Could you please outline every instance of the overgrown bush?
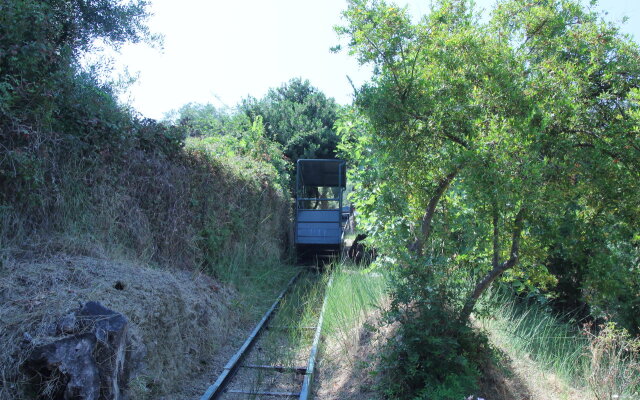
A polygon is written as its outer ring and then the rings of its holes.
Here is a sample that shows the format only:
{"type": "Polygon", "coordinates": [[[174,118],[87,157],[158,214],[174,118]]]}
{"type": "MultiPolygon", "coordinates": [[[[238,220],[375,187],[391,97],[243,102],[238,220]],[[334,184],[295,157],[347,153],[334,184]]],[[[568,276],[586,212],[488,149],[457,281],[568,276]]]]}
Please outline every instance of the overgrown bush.
{"type": "Polygon", "coordinates": [[[135,145],[139,124],[131,112],[117,103],[111,86],[101,82],[91,68],[82,69],[79,64],[80,57],[92,48],[95,41],[99,39],[114,46],[127,42],[152,41],[153,37],[145,25],[147,3],[141,0],[128,2],[104,1],[42,1],[9,0],[0,5],[0,146],[2,153],[0,160],[0,203],[3,208],[28,205],[46,207],[46,196],[52,196],[59,181],[58,169],[60,162],[73,158],[84,163],[96,160],[98,154],[121,154],[135,145]]]}
{"type": "Polygon", "coordinates": [[[390,310],[386,314],[387,323],[398,323],[397,335],[389,340],[381,364],[383,377],[381,387],[388,398],[443,400],[459,400],[474,392],[477,388],[480,375],[480,368],[488,353],[488,343],[486,338],[456,317],[458,294],[439,279],[433,269],[406,265],[398,269],[392,292],[392,302],[390,310]]]}
{"type": "Polygon", "coordinates": [[[0,232],[0,250],[15,252],[28,250],[86,252],[105,251],[160,265],[207,269],[213,273],[217,264],[240,246],[249,246],[246,252],[279,257],[285,245],[288,219],[288,199],[281,189],[288,178],[283,154],[264,137],[262,124],[257,122],[228,136],[224,152],[218,153],[199,145],[184,151],[186,131],[178,126],[141,118],[130,109],[118,102],[113,85],[102,80],[98,71],[105,66],[81,67],[80,60],[97,39],[115,46],[130,41],[154,41],[145,24],[148,3],[142,0],[124,1],[62,1],[38,2],[11,0],[0,6],[0,232]]]}
{"type": "Polygon", "coordinates": [[[606,323],[596,336],[586,329],[584,333],[590,337],[588,354],[590,361],[589,373],[587,379],[589,387],[597,400],[635,398],[640,392],[640,339],[631,337],[626,330],[617,328],[614,323],[606,323]]]}

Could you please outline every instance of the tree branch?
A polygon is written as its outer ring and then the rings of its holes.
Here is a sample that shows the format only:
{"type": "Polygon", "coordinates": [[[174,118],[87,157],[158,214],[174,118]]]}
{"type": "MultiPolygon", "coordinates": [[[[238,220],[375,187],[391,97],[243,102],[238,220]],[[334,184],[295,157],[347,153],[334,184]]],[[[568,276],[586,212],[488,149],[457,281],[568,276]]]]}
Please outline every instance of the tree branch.
{"type": "Polygon", "coordinates": [[[523,228],[525,213],[525,209],[521,208],[518,212],[514,220],[514,225],[513,232],[510,255],[509,259],[501,264],[496,264],[488,274],[481,280],[477,283],[473,291],[467,300],[461,312],[459,317],[462,322],[468,320],[478,299],[481,295],[490,285],[494,281],[504,272],[516,265],[519,259],[519,252],[521,235],[523,228]]]}
{"type": "Polygon", "coordinates": [[[617,154],[604,148],[596,147],[594,144],[590,143],[578,143],[574,145],[574,147],[579,148],[588,148],[592,149],[597,150],[610,157],[614,159],[621,159],[623,155],[617,154]]]}
{"type": "Polygon", "coordinates": [[[436,189],[427,206],[421,222],[421,234],[409,248],[418,255],[422,255],[424,246],[431,234],[432,230],[432,220],[434,216],[436,208],[441,198],[463,166],[457,166],[454,170],[440,180],[436,189]]]}
{"type": "MultiPolygon", "coordinates": [[[[469,149],[469,145],[465,140],[447,132],[442,132],[442,135],[466,149],[469,149]]],[[[416,112],[411,110],[406,110],[409,115],[415,119],[426,122],[428,122],[428,119],[420,115],[416,112]]]]}
{"type": "Polygon", "coordinates": [[[493,251],[492,268],[494,269],[498,267],[499,261],[500,246],[499,239],[499,215],[497,206],[494,202],[493,207],[493,251]]]}

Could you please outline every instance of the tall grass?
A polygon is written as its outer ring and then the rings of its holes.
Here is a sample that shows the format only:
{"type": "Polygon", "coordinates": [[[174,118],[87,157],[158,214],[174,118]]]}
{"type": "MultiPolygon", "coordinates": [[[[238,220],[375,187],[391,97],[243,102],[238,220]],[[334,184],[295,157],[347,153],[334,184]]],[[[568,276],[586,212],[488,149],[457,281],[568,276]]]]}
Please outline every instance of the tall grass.
{"type": "Polygon", "coordinates": [[[615,398],[622,399],[640,399],[640,338],[632,338],[627,331],[616,328],[615,324],[610,322],[604,325],[597,336],[590,335],[589,353],[590,363],[589,375],[586,380],[591,391],[597,400],[606,400],[615,398]]]}
{"type": "Polygon", "coordinates": [[[331,286],[327,287],[327,301],[324,319],[324,325],[323,329],[326,335],[330,336],[338,342],[345,352],[349,352],[353,347],[357,346],[358,336],[354,329],[363,325],[372,312],[383,307],[387,296],[387,289],[389,281],[389,273],[383,270],[375,269],[363,269],[348,262],[341,262],[333,269],[333,281],[331,286]]]}
{"type": "Polygon", "coordinates": [[[280,291],[297,271],[297,267],[279,261],[277,257],[269,257],[259,260],[251,256],[250,251],[242,251],[246,244],[238,244],[235,249],[227,250],[210,269],[220,281],[233,287],[237,293],[236,305],[243,316],[250,321],[257,320],[266,311],[280,291]]]}
{"type": "Polygon", "coordinates": [[[521,356],[530,358],[543,368],[552,372],[569,381],[582,378],[588,369],[587,361],[584,356],[588,345],[588,340],[575,325],[564,322],[541,306],[520,304],[513,298],[505,294],[494,294],[490,300],[490,308],[489,315],[481,319],[482,325],[493,333],[495,338],[521,356]]]}
{"type": "Polygon", "coordinates": [[[480,314],[479,320],[482,326],[489,331],[494,342],[513,356],[533,361],[539,370],[552,373],[562,379],[570,386],[590,392],[597,399],[638,399],[640,367],[639,341],[630,337],[623,331],[617,330],[609,325],[603,326],[598,334],[593,334],[586,328],[581,329],[577,323],[566,316],[557,316],[541,305],[523,304],[512,296],[495,291],[484,304],[486,313],[480,314]]]}

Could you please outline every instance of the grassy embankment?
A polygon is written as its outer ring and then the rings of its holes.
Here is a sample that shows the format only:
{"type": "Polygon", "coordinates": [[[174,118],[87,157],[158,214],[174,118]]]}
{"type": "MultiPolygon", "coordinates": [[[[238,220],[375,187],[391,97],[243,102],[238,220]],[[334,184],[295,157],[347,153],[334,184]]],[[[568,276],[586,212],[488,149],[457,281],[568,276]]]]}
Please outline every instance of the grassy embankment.
{"type": "Polygon", "coordinates": [[[125,314],[131,322],[132,391],[135,398],[151,398],[175,390],[189,377],[207,370],[217,351],[254,322],[293,272],[291,267],[283,266],[289,221],[289,198],[274,182],[279,180],[270,165],[232,153],[225,156],[193,140],[182,150],[168,154],[133,147],[122,156],[112,157],[106,151],[91,158],[59,157],[50,174],[56,181],[43,183],[28,195],[13,198],[24,201],[6,202],[0,210],[0,295],[2,300],[0,310],[0,377],[0,399],[24,398],[28,385],[19,368],[30,347],[46,341],[51,332],[47,327],[82,302],[94,300],[125,314]]]}
{"type": "Polygon", "coordinates": [[[389,278],[388,272],[381,269],[370,269],[347,262],[343,262],[336,265],[333,271],[333,282],[327,289],[327,301],[324,319],[323,332],[324,339],[321,348],[318,382],[315,393],[321,398],[345,399],[376,398],[374,390],[378,360],[377,356],[381,351],[387,337],[395,328],[381,325],[382,312],[389,302],[388,292],[389,278]]]}
{"type": "MultiPolygon", "coordinates": [[[[631,338],[611,325],[600,326],[598,334],[592,333],[593,326],[579,328],[575,321],[554,315],[547,309],[539,305],[523,304],[509,296],[496,294],[487,301],[489,311],[478,319],[479,325],[487,331],[491,340],[497,348],[503,352],[503,369],[511,368],[511,378],[525,388],[532,399],[637,399],[640,388],[640,342],[631,338]]],[[[519,390],[514,386],[514,396],[519,390]]]]}
{"type": "MultiPolygon", "coordinates": [[[[640,380],[639,342],[608,325],[602,327],[598,334],[579,328],[575,322],[555,315],[542,306],[519,303],[508,295],[495,296],[483,302],[485,312],[478,315],[478,326],[485,330],[496,349],[495,358],[496,364],[482,371],[482,392],[494,399],[530,398],[535,399],[637,399],[640,380]]],[[[348,263],[340,263],[334,268],[332,285],[327,287],[328,274],[317,285],[314,295],[302,301],[308,305],[311,297],[317,300],[326,287],[327,299],[318,394],[327,398],[375,398],[377,363],[386,337],[393,334],[393,326],[380,326],[380,312],[388,303],[388,291],[389,275],[380,270],[363,269],[348,263]]],[[[310,325],[314,318],[299,318],[299,326],[310,325]]]]}

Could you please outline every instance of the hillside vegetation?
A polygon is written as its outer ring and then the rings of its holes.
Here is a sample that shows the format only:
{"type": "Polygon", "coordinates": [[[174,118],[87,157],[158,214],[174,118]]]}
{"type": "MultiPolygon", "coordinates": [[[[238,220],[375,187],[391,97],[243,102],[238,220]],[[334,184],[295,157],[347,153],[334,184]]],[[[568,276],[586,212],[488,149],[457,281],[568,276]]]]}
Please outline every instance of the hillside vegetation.
{"type": "Polygon", "coordinates": [[[291,274],[291,268],[282,265],[290,250],[290,214],[289,173],[279,145],[266,137],[259,118],[233,131],[207,132],[188,140],[183,125],[144,119],[117,101],[115,87],[98,73],[104,66],[81,67],[80,58],[92,49],[96,40],[116,47],[127,41],[157,41],[145,26],[147,2],[13,1],[2,3],[0,15],[0,318],[0,376],[0,399],[26,398],[26,391],[57,390],[26,380],[20,367],[30,348],[47,340],[52,322],[85,301],[99,301],[130,318],[134,367],[130,390],[136,398],[154,398],[177,389],[185,377],[207,370],[222,347],[232,345],[291,274]]]}
{"type": "MultiPolygon", "coordinates": [[[[478,302],[492,286],[501,285],[525,307],[542,304],[546,312],[563,314],[567,323],[586,325],[594,343],[612,343],[608,355],[594,355],[594,371],[601,371],[618,350],[628,364],[607,375],[580,374],[584,386],[605,387],[608,379],[617,385],[607,396],[633,396],[637,391],[637,336],[640,331],[640,270],[639,266],[640,172],[640,47],[594,9],[576,0],[540,1],[502,0],[484,18],[470,0],[436,0],[428,14],[414,21],[407,9],[382,0],[350,0],[338,33],[346,39],[349,53],[374,70],[371,79],[357,90],[354,109],[339,122],[342,155],[350,161],[350,179],[355,182],[353,200],[359,215],[359,226],[370,234],[369,242],[385,255],[378,264],[396,272],[387,320],[399,324],[398,335],[390,339],[383,367],[387,375],[382,388],[390,398],[461,399],[478,392],[479,384],[491,361],[491,346],[486,336],[472,325],[478,302]]],[[[553,339],[546,337],[542,346],[554,348],[553,339]]],[[[590,355],[599,345],[579,348],[590,355]]],[[[533,337],[544,331],[528,331],[533,337]]]]}
{"type": "Polygon", "coordinates": [[[297,158],[344,158],[349,162],[350,202],[355,203],[358,233],[369,235],[360,246],[371,265],[343,263],[333,270],[334,280],[328,291],[325,360],[318,393],[326,397],[450,400],[472,399],[555,398],[634,399],[640,391],[640,154],[640,47],[614,24],[578,0],[500,0],[485,19],[470,0],[435,0],[428,15],[415,21],[406,9],[382,0],[348,0],[338,34],[347,41],[348,52],[373,71],[370,80],[355,91],[353,106],[340,106],[302,78],[295,78],[259,98],[248,97],[233,109],[190,103],[168,114],[163,122],[143,118],[116,98],[122,83],[105,81],[107,63],[85,64],[98,45],[116,48],[128,42],[160,43],[160,38],[147,29],[147,0],[8,0],[0,8],[0,399],[45,398],[59,394],[66,376],[31,376],[22,367],[34,348],[52,339],[60,318],[83,303],[96,300],[127,317],[130,324],[128,395],[137,399],[188,399],[201,394],[200,380],[209,384],[252,324],[292,274],[292,169],[297,158]]]}
{"type": "Polygon", "coordinates": [[[2,231],[0,238],[5,249],[48,246],[55,245],[66,236],[81,237],[83,243],[107,244],[110,248],[132,253],[146,261],[170,264],[180,268],[213,267],[231,246],[277,240],[264,246],[268,254],[281,252],[287,236],[281,233],[288,219],[288,195],[279,184],[281,171],[256,156],[261,144],[251,143],[253,149],[230,149],[222,154],[201,146],[184,147],[185,133],[176,127],[141,118],[116,101],[113,88],[89,70],[78,65],[78,57],[90,48],[91,41],[98,38],[118,44],[126,40],[151,39],[139,20],[145,17],[144,3],[116,6],[107,2],[89,3],[89,7],[67,7],[65,2],[43,4],[15,1],[2,12],[2,27],[12,27],[2,37],[2,69],[1,143],[3,148],[0,170],[2,231]],[[42,22],[31,29],[33,19],[42,22]],[[278,232],[260,230],[267,226],[278,232]],[[114,20],[102,21],[103,14],[114,20]]]}

